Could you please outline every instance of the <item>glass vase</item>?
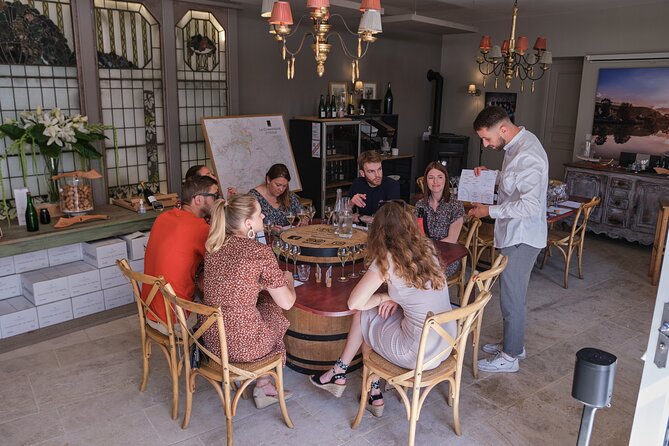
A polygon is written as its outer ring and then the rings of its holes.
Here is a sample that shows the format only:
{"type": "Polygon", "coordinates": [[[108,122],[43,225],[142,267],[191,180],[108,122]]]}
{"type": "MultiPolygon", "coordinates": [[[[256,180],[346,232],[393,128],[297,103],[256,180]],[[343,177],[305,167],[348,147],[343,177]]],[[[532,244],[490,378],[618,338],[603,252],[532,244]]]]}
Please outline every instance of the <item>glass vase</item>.
{"type": "Polygon", "coordinates": [[[59,174],[59,167],[60,159],[56,157],[51,157],[44,155],[45,167],[45,171],[48,199],[49,203],[59,203],[59,192],[58,181],[52,180],[52,177],[59,174]]]}

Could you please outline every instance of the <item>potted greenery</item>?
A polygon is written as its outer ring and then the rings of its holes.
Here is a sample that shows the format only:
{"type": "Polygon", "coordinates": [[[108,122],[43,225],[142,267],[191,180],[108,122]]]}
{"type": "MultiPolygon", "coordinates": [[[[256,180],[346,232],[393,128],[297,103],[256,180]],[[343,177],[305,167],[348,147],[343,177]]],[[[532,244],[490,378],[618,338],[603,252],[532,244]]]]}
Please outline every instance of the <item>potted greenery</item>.
{"type": "MultiPolygon", "coordinates": [[[[0,156],[0,160],[4,160],[9,155],[19,155],[25,185],[26,162],[26,155],[30,153],[34,155],[41,154],[44,159],[47,177],[48,201],[52,203],[57,203],[59,198],[58,183],[50,178],[59,173],[60,158],[63,150],[72,150],[84,160],[88,169],[88,160],[101,158],[102,154],[96,150],[92,143],[106,138],[103,131],[114,128],[103,124],[90,124],[87,117],[81,115],[67,116],[57,107],[47,112],[39,107],[34,111],[25,111],[20,113],[18,119],[6,119],[0,127],[0,137],[8,137],[13,141],[0,156]]],[[[3,179],[0,170],[0,185],[2,185],[3,206],[6,215],[8,214],[3,179]]],[[[37,170],[36,157],[33,156],[33,170],[37,170]]]]}

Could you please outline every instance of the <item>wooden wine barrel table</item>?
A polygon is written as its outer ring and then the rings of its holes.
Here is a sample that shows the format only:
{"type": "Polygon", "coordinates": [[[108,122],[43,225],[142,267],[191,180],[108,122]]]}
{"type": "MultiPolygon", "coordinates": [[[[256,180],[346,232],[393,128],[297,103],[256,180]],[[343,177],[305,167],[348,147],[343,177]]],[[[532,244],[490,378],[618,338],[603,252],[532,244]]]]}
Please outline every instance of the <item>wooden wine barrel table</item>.
{"type": "MultiPolygon", "coordinates": [[[[280,235],[280,239],[284,242],[300,247],[301,253],[297,258],[298,261],[305,263],[340,264],[340,260],[337,256],[337,249],[344,247],[349,248],[353,246],[366,243],[367,239],[367,232],[361,229],[353,228],[351,238],[342,238],[334,233],[334,226],[323,224],[317,224],[293,228],[283,231],[280,235]]],[[[356,261],[361,259],[365,255],[360,252],[354,256],[356,261]]]]}
{"type": "MultiPolygon", "coordinates": [[[[296,288],[296,301],[292,309],[283,312],[290,322],[290,326],[284,338],[287,352],[287,366],[302,374],[316,374],[329,369],[339,357],[344,347],[354,312],[348,309],[347,303],[349,296],[359,279],[350,279],[346,282],[340,282],[336,279],[341,275],[341,265],[333,267],[333,279],[331,288],[327,288],[323,282],[317,284],[312,266],[310,280],[296,288]]],[[[443,263],[447,265],[463,258],[467,255],[467,250],[462,245],[435,241],[443,263]]],[[[362,358],[359,351],[348,370],[354,370],[362,366],[362,358]]],[[[351,270],[351,264],[345,267],[347,275],[351,270]]]]}

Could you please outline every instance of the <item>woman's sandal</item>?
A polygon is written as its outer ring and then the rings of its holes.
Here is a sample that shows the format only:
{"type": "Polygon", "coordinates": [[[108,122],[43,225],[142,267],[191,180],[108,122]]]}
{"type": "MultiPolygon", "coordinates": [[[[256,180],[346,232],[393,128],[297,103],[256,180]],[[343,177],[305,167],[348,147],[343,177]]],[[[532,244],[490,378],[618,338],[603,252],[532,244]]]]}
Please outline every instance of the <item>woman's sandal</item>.
{"type": "MultiPolygon", "coordinates": [[[[253,393],[253,398],[257,409],[261,409],[271,405],[279,402],[278,394],[276,395],[268,395],[265,393],[264,386],[261,387],[255,386],[253,393]]],[[[284,390],[284,396],[285,400],[289,400],[293,396],[293,392],[284,390]]]]}
{"type": "MultiPolygon", "coordinates": [[[[373,404],[374,401],[383,400],[383,395],[380,393],[376,395],[372,395],[370,390],[368,398],[367,405],[366,409],[370,411],[374,417],[382,417],[385,405],[386,404],[376,405],[373,404]]],[[[371,383],[371,389],[380,389],[380,384],[378,380],[371,383]]]]}
{"type": "Polygon", "coordinates": [[[310,383],[316,387],[323,389],[329,392],[337,398],[341,397],[346,387],[346,384],[337,384],[336,380],[346,380],[346,371],[349,365],[343,363],[339,358],[334,365],[337,366],[344,370],[344,373],[337,373],[332,376],[330,380],[324,383],[321,382],[321,378],[327,371],[317,375],[312,375],[309,380],[310,383]]]}

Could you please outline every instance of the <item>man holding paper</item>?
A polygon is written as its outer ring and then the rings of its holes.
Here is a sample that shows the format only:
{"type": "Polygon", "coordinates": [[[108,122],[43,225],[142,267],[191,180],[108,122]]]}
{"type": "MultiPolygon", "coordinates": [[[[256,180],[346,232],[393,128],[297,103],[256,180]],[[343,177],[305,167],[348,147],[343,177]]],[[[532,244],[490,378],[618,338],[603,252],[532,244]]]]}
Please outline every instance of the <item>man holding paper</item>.
{"type": "MultiPolygon", "coordinates": [[[[498,201],[496,205],[484,205],[476,202],[468,214],[480,218],[489,216],[495,219],[494,244],[508,259],[507,267],[500,276],[500,302],[503,318],[503,342],[483,346],[482,350],[495,356],[478,361],[478,369],[487,372],[515,372],[519,370],[519,360],[526,357],[525,345],[526,295],[532,268],[541,249],[545,247],[547,238],[546,209],[546,195],[548,183],[548,161],[545,151],[537,137],[523,127],[518,127],[511,122],[506,112],[501,107],[488,107],[481,111],[474,122],[474,128],[486,147],[505,151],[502,168],[498,175],[498,201]]],[[[475,176],[488,169],[482,166],[474,169],[475,176]]]]}

